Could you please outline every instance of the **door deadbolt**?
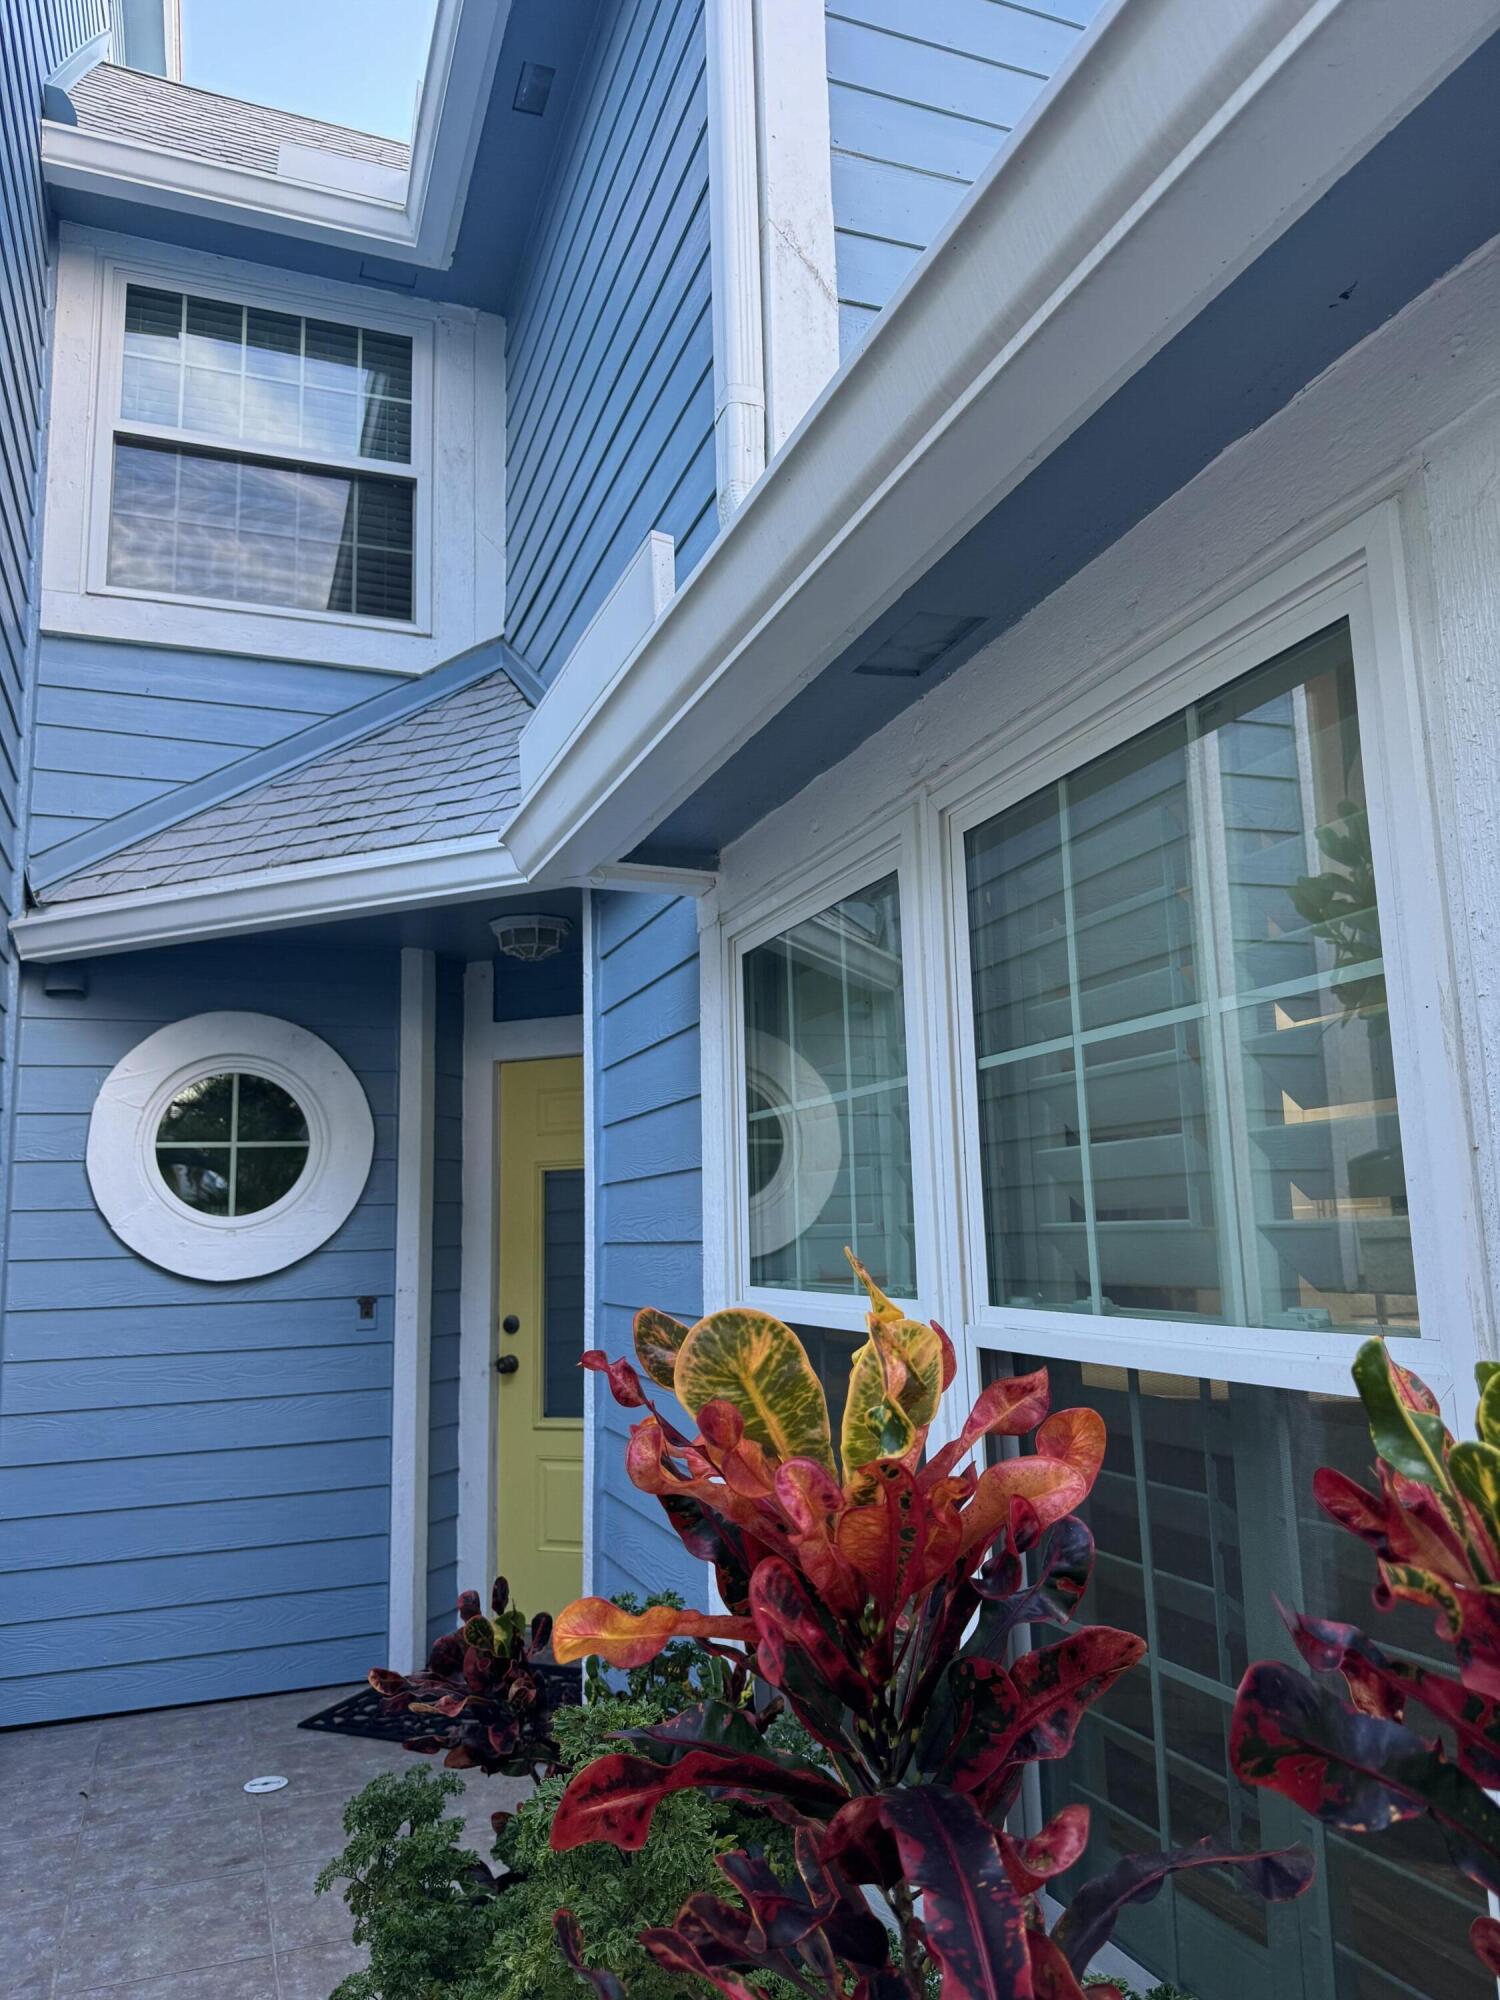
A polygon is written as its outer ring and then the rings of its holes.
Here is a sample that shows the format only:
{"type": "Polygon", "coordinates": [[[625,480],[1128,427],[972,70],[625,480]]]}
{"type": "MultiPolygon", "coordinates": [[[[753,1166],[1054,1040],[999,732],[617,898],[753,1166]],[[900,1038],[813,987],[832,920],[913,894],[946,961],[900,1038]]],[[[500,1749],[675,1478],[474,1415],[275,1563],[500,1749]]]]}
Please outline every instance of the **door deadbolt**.
{"type": "Polygon", "coordinates": [[[520,1330],[520,1321],[518,1316],[512,1313],[505,1315],[501,1323],[502,1331],[509,1335],[515,1335],[520,1330]]]}
{"type": "Polygon", "coordinates": [[[497,1357],[493,1365],[497,1373],[503,1375],[510,1375],[516,1373],[520,1367],[519,1359],[514,1353],[507,1353],[497,1357]]]}

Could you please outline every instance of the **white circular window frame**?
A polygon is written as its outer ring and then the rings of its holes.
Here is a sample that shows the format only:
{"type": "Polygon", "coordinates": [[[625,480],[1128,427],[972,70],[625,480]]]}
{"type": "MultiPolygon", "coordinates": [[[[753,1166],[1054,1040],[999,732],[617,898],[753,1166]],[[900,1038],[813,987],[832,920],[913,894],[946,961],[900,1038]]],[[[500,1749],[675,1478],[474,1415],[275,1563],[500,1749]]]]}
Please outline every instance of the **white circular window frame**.
{"type": "Polygon", "coordinates": [[[293,1023],[257,1013],[224,1011],[192,1016],[156,1031],[120,1060],[105,1081],[91,1115],[86,1160],[93,1196],[111,1228],[132,1250],[164,1269],[192,1278],[224,1282],[265,1275],[300,1261],[327,1241],[350,1215],[368,1179],[374,1148],[374,1124],[365,1094],[353,1071],[325,1041],[293,1023]],[[267,1077],[294,1097],[308,1122],[308,1162],[293,1187],[274,1204],[243,1217],[205,1216],[183,1205],[163,1179],[157,1161],[157,1137],[168,1106],[183,1089],[209,1076],[239,1071],[267,1077]]]}

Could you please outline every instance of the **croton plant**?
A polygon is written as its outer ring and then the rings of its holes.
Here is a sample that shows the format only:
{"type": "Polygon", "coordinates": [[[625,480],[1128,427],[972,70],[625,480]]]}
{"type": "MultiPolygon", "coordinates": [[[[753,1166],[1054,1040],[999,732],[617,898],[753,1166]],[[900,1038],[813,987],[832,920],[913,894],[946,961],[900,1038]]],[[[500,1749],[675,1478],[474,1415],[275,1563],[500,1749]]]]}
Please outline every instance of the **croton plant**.
{"type": "MultiPolygon", "coordinates": [[[[908,1320],[855,1265],[870,1295],[869,1338],[852,1358],[837,1454],[822,1387],[796,1334],[760,1311],[717,1311],[690,1328],[654,1310],[635,1319],[636,1366],[595,1351],[585,1357],[626,1407],[642,1410],[626,1452],[630,1480],[657,1498],[691,1555],[714,1564],[724,1611],[710,1614],[659,1607],[632,1617],[601,1598],[581,1598],[558,1616],[552,1639],[558,1661],[596,1655],[620,1668],[641,1664],[679,1635],[751,1662],[771,1700],[703,1700],[589,1765],[570,1782],[552,1825],[555,1849],[599,1841],[638,1850],[663,1799],[689,1787],[756,1804],[793,1829],[796,1879],[781,1881],[749,1850],[721,1857],[733,1900],[700,1895],[642,1941],[661,1966],[699,1977],[730,2000],[755,2000],[759,1973],[797,1994],[921,2000],[935,1968],[944,2000],[1080,2000],[1082,1978],[1127,1902],[1152,1896],[1174,1869],[1230,1865],[1269,1898],[1296,1896],[1311,1878],[1304,1850],[1238,1855],[1211,1839],[1167,1855],[1135,1856],[1081,1890],[1049,1925],[1038,1894],[1079,1860],[1088,1839],[1088,1809],[1072,1804],[1029,1839],[1006,1830],[1028,1765],[1067,1754],[1083,1715],[1144,1653],[1139,1637],[1095,1624],[1034,1644],[1037,1635],[1068,1626],[1093,1567],[1093,1538],[1074,1512],[1090,1492],[1105,1450],[1103,1420],[1086,1408],[1051,1412],[1045,1370],[991,1383],[954,1437],[927,1449],[956,1357],[942,1328],[908,1320]],[[822,1749],[809,1761],[773,1749],[764,1730],[784,1702],[822,1749]],[[640,1375],[673,1393],[699,1426],[690,1439],[651,1405],[640,1375]],[[990,1437],[1011,1441],[1009,1453],[979,1470],[969,1455],[990,1437]],[[893,1937],[865,1890],[876,1889],[896,1921],[893,1937]]],[[[622,1991],[612,1975],[588,1971],[586,1941],[560,1911],[559,1944],[605,2000],[622,1991]]]]}
{"type": "MultiPolygon", "coordinates": [[[[1297,1649],[1317,1674],[1342,1677],[1348,1696],[1275,1660],[1252,1664],[1239,1690],[1232,1726],[1230,1755],[1241,1779],[1276,1791],[1342,1832],[1376,1832],[1422,1816],[1437,1822],[1459,1869],[1494,1896],[1500,1890],[1500,1698],[1500,1363],[1480,1364],[1476,1439],[1455,1443],[1429,1390],[1375,1339],[1361,1348],[1353,1370],[1377,1456],[1375,1493],[1331,1467],[1316,1473],[1313,1493],[1326,1514],[1373,1549],[1378,1564],[1374,1603],[1383,1612],[1404,1601],[1435,1612],[1437,1636],[1453,1648],[1456,1672],[1448,1673],[1387,1652],[1355,1626],[1283,1612],[1297,1649]],[[1425,1712],[1427,1728],[1412,1727],[1412,1710],[1425,1712]]],[[[1470,1942],[1486,1967],[1500,1974],[1500,1922],[1483,1915],[1471,1926],[1470,1942]]]]}
{"type": "Polygon", "coordinates": [[[406,1739],[403,1748],[423,1754],[443,1753],[447,1767],[531,1777],[556,1769],[558,1747],[551,1728],[560,1692],[544,1666],[552,1633],[552,1617],[541,1612],[528,1621],[511,1601],[507,1580],[499,1576],[493,1585],[489,1614],[484,1614],[478,1592],[466,1589],[458,1598],[458,1628],[434,1641],[426,1667],[410,1675],[386,1668],[371,1669],[367,1677],[388,1715],[408,1712],[429,1719],[425,1733],[406,1739]]]}

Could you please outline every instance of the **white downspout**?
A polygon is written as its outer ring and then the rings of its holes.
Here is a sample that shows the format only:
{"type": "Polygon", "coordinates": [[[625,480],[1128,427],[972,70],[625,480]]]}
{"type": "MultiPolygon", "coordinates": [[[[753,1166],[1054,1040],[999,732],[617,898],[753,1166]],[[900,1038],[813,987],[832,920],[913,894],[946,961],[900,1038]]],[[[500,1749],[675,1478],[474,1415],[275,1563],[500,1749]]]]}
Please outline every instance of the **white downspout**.
{"type": "Polygon", "coordinates": [[[717,493],[720,522],[729,521],[766,467],[766,404],[762,306],[754,19],[752,0],[705,0],[717,493]]]}

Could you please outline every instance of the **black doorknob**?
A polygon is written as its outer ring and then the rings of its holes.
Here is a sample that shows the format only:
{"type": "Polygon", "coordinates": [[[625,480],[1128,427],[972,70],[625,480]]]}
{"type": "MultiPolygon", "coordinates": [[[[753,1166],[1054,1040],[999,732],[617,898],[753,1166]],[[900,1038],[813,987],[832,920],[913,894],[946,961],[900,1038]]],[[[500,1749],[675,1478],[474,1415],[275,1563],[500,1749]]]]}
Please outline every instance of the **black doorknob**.
{"type": "Polygon", "coordinates": [[[508,1335],[514,1335],[519,1332],[520,1324],[519,1317],[513,1313],[505,1315],[501,1323],[503,1331],[508,1335]]]}
{"type": "Polygon", "coordinates": [[[507,1353],[497,1357],[494,1364],[496,1372],[502,1375],[510,1375],[517,1372],[520,1365],[518,1356],[512,1353],[507,1353]]]}

